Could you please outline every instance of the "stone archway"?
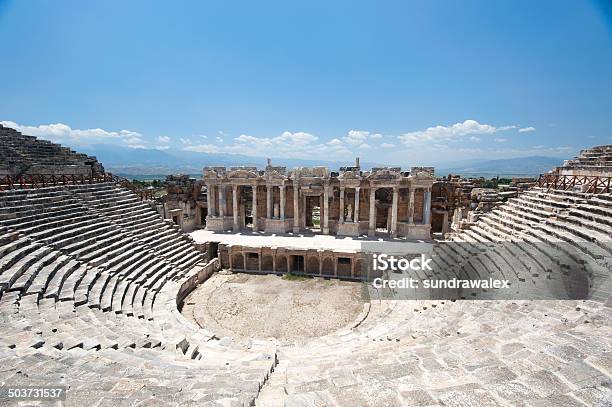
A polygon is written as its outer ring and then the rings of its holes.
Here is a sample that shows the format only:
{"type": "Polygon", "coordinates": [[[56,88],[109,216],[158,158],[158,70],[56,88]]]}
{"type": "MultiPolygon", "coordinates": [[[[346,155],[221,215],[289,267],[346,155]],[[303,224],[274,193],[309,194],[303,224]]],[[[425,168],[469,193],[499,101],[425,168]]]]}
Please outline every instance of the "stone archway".
{"type": "Polygon", "coordinates": [[[322,274],[325,275],[329,276],[333,276],[334,274],[334,259],[331,257],[325,257],[323,260],[322,274]]]}

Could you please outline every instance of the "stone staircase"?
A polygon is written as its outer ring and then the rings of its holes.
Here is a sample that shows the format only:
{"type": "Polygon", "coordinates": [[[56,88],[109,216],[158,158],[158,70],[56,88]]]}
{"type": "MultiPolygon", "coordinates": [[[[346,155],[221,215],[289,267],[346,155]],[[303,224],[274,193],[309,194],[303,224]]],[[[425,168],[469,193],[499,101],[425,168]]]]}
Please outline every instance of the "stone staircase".
{"type": "Polygon", "coordinates": [[[195,249],[190,238],[170,222],[165,221],[148,203],[141,201],[130,191],[109,183],[93,184],[0,192],[0,324],[3,334],[0,340],[0,363],[4,367],[0,373],[0,382],[18,378],[20,384],[49,380],[44,364],[64,373],[59,382],[73,386],[69,404],[79,405],[77,400],[85,400],[92,382],[111,383],[111,387],[98,389],[100,398],[118,397],[110,388],[131,378],[130,383],[141,382],[139,389],[153,389],[142,394],[142,400],[174,400],[173,390],[181,394],[180,399],[201,404],[219,402],[234,405],[252,405],[274,364],[274,346],[266,341],[254,341],[247,347],[234,347],[217,339],[213,333],[200,329],[183,319],[177,308],[177,299],[183,286],[204,270],[218,266],[216,261],[205,263],[203,254],[195,249]]]}

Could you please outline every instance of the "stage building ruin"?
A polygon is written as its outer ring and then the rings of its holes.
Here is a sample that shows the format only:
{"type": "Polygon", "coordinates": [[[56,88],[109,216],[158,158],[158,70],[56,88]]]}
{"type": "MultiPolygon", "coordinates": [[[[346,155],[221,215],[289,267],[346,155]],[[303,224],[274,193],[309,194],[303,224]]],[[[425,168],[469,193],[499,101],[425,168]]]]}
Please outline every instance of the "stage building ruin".
{"type": "Polygon", "coordinates": [[[297,168],[288,172],[285,167],[273,166],[269,160],[265,170],[261,171],[254,167],[205,167],[203,176],[207,191],[207,209],[206,228],[211,231],[246,230],[278,233],[310,231],[342,236],[379,235],[420,239],[430,239],[431,211],[431,188],[435,180],[433,167],[412,167],[410,171],[403,171],[398,167],[374,168],[370,171],[361,171],[358,158],[353,167],[341,167],[337,173],[323,167],[297,168]]]}

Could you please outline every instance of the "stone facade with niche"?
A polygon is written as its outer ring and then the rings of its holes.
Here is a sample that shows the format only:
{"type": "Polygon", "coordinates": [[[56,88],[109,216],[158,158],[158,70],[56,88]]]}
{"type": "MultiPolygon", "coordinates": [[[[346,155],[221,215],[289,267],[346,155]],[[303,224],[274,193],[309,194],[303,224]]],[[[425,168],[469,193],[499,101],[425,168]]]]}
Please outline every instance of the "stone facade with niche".
{"type": "Polygon", "coordinates": [[[370,171],[361,171],[358,158],[354,166],[341,168],[336,173],[324,167],[298,168],[288,171],[285,167],[273,166],[269,158],[268,164],[263,171],[253,167],[206,167],[203,171],[203,182],[206,186],[208,215],[206,221],[206,229],[214,231],[235,231],[250,230],[254,232],[263,231],[269,233],[300,233],[304,231],[344,236],[376,235],[422,239],[430,239],[431,211],[431,188],[435,180],[433,167],[412,167],[410,171],[403,171],[398,167],[374,168],[370,171]]]}

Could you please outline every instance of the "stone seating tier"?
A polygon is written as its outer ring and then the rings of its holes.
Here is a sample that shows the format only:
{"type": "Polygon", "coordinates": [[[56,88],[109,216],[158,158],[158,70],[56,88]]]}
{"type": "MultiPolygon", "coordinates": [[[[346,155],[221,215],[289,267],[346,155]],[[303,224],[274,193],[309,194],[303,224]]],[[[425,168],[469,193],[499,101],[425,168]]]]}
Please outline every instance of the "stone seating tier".
{"type": "MultiPolygon", "coordinates": [[[[152,386],[168,377],[179,377],[184,373],[204,375],[197,390],[187,392],[202,404],[218,402],[234,405],[252,405],[276,360],[267,343],[255,344],[248,349],[230,348],[204,331],[188,325],[178,313],[176,306],[177,293],[182,284],[202,269],[203,256],[177,228],[162,219],[153,208],[141,202],[130,192],[111,183],[0,192],[0,323],[3,333],[0,343],[0,362],[4,367],[20,364],[27,377],[49,380],[49,376],[39,376],[35,359],[46,357],[47,364],[60,364],[74,357],[63,377],[73,375],[69,385],[74,387],[68,402],[78,404],[79,375],[90,377],[93,372],[102,371],[100,382],[121,380],[122,375],[108,372],[111,364],[124,370],[142,366],[138,376],[152,386]],[[138,217],[146,218],[146,225],[141,228],[136,221],[138,217]],[[163,242],[163,248],[157,251],[157,242],[163,242]],[[81,371],[77,366],[89,359],[81,371]],[[141,231],[148,234],[141,238],[141,231]]],[[[0,380],[16,377],[13,370],[3,370],[0,380]]],[[[176,385],[183,387],[186,382],[177,379],[176,385]]],[[[163,387],[173,389],[166,381],[163,387]]],[[[160,394],[155,400],[165,400],[160,394]]]]}
{"type": "Polygon", "coordinates": [[[67,148],[51,142],[22,134],[16,130],[0,125],[0,163],[0,170],[4,173],[13,177],[38,174],[70,175],[74,174],[83,175],[101,174],[105,171],[101,164],[96,161],[95,157],[91,157],[81,153],[77,153],[67,148]]]}

